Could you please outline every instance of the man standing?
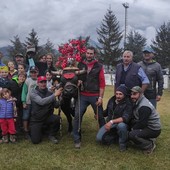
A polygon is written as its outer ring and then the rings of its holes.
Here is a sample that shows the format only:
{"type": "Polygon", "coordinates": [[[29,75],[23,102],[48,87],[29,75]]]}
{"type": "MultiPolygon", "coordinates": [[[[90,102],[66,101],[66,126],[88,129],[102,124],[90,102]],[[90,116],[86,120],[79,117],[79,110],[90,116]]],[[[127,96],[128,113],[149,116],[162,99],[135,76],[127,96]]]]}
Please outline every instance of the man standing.
{"type": "Polygon", "coordinates": [[[130,89],[135,86],[140,86],[142,89],[142,91],[145,91],[149,83],[149,81],[145,73],[141,67],[137,63],[133,62],[133,53],[130,51],[126,50],[123,54],[123,63],[118,64],[116,68],[115,83],[115,90],[118,89],[116,88],[122,84],[126,86],[128,89],[130,94],[130,89]]]}
{"type": "Polygon", "coordinates": [[[163,93],[163,86],[164,82],[162,70],[161,65],[153,59],[154,57],[154,51],[149,47],[145,47],[143,51],[143,56],[144,60],[139,62],[138,64],[142,67],[149,79],[150,83],[144,93],[145,97],[152,103],[155,108],[156,108],[157,102],[161,100],[161,97],[163,93]]]}
{"type": "Polygon", "coordinates": [[[49,133],[48,134],[49,140],[53,142],[54,143],[58,143],[58,141],[55,137],[56,134],[60,127],[60,117],[56,115],[52,114],[54,113],[54,108],[57,107],[55,108],[59,107],[59,103],[60,102],[56,101],[56,97],[60,95],[62,91],[62,89],[61,88],[57,90],[56,90],[54,94],[52,92],[48,91],[46,84],[46,77],[42,76],[39,76],[37,80],[37,87],[34,89],[32,91],[30,95],[32,107],[30,121],[30,127],[31,139],[32,143],[37,144],[41,142],[43,134],[43,132],[42,131],[45,126],[47,128],[49,133]]]}
{"type": "Polygon", "coordinates": [[[103,97],[105,88],[105,82],[103,66],[95,59],[95,48],[93,47],[88,47],[86,53],[86,57],[79,66],[80,70],[86,69],[87,70],[87,74],[84,80],[82,85],[83,89],[81,92],[80,97],[77,102],[76,105],[74,121],[73,134],[74,136],[75,148],[80,148],[81,142],[81,133],[80,129],[81,127],[82,118],[88,106],[91,105],[95,114],[95,116],[99,122],[99,126],[102,127],[105,123],[105,121],[103,115],[103,109],[102,105],[103,101],[103,97]]]}
{"type": "Polygon", "coordinates": [[[142,89],[138,86],[136,86],[131,89],[131,97],[132,101],[134,104],[133,112],[133,116],[131,124],[131,130],[129,133],[129,139],[133,141],[136,146],[144,151],[144,153],[148,154],[152,153],[156,146],[155,143],[155,139],[159,136],[161,132],[161,128],[160,117],[158,113],[155,108],[143,94],[142,89]]]}

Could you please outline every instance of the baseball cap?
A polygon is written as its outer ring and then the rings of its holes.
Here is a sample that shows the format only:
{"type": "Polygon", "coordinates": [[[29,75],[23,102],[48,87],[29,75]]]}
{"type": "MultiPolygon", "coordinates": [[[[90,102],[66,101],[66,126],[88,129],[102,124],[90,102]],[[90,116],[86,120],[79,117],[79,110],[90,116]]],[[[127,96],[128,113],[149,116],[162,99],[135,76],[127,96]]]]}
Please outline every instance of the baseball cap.
{"type": "Polygon", "coordinates": [[[20,57],[24,57],[22,53],[17,53],[15,56],[15,57],[20,56],[20,57]]]}
{"type": "Polygon", "coordinates": [[[39,76],[37,80],[38,83],[42,81],[47,81],[46,77],[44,76],[39,76]]]}
{"type": "Polygon", "coordinates": [[[37,67],[35,66],[31,66],[30,68],[30,72],[35,71],[33,72],[38,72],[39,71],[37,67]]]}
{"type": "Polygon", "coordinates": [[[143,51],[143,52],[154,53],[154,50],[148,46],[144,48],[143,51]]]}
{"type": "Polygon", "coordinates": [[[141,87],[137,86],[134,86],[131,90],[132,92],[141,93],[142,93],[142,91],[141,87]]]}

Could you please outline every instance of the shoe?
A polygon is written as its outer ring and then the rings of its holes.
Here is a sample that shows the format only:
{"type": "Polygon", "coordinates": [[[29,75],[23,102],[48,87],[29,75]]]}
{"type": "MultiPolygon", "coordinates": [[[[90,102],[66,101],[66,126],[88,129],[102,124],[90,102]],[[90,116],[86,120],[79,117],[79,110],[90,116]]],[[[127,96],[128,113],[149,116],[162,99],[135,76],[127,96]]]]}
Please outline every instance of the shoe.
{"type": "Polygon", "coordinates": [[[6,135],[2,137],[3,144],[4,143],[8,143],[9,142],[8,135],[6,135]]]}
{"type": "Polygon", "coordinates": [[[120,144],[119,147],[119,151],[122,152],[126,151],[127,148],[126,145],[124,145],[120,144]]]}
{"type": "Polygon", "coordinates": [[[26,132],[24,132],[24,137],[25,139],[30,141],[31,139],[29,132],[24,131],[26,132]]]}
{"type": "Polygon", "coordinates": [[[151,148],[144,150],[143,153],[147,155],[152,154],[155,148],[156,148],[156,145],[157,144],[153,143],[151,148]]]}
{"type": "Polygon", "coordinates": [[[79,143],[75,143],[75,147],[76,149],[80,149],[81,145],[80,141],[79,143]]]}
{"type": "Polygon", "coordinates": [[[11,143],[16,143],[16,136],[14,135],[10,135],[10,138],[9,139],[11,143]]]}
{"type": "Polygon", "coordinates": [[[57,138],[53,136],[50,136],[48,137],[51,142],[55,144],[58,144],[58,142],[57,138]]]}

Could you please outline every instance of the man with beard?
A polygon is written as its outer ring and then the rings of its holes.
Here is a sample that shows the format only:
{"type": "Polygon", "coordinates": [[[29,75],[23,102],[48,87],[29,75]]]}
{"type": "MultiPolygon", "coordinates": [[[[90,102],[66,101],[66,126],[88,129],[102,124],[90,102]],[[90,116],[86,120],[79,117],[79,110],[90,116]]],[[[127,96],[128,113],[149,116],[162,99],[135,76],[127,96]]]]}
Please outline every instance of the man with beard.
{"type": "Polygon", "coordinates": [[[88,106],[91,105],[95,114],[95,117],[98,121],[100,127],[102,127],[105,123],[105,121],[103,115],[103,108],[102,106],[104,93],[105,87],[105,83],[104,70],[102,64],[99,63],[95,58],[96,52],[94,47],[87,47],[86,55],[85,59],[81,62],[80,62],[78,66],[80,70],[87,70],[87,74],[86,74],[84,79],[82,76],[83,83],[82,81],[83,88],[80,93],[80,97],[76,104],[74,121],[73,134],[74,138],[75,148],[79,149],[81,145],[81,125],[83,116],[88,106]]]}
{"type": "Polygon", "coordinates": [[[132,114],[132,105],[129,99],[126,95],[127,95],[127,89],[125,86],[121,85],[116,89],[116,93],[108,102],[107,106],[106,113],[108,116],[107,120],[109,121],[102,127],[100,129],[97,135],[96,139],[97,141],[102,143],[103,144],[109,144],[113,143],[118,137],[119,143],[119,148],[121,152],[126,150],[127,141],[128,133],[128,124],[131,118],[132,114]]]}
{"type": "Polygon", "coordinates": [[[155,143],[155,139],[159,136],[161,132],[161,128],[160,117],[158,113],[155,108],[143,94],[142,89],[138,86],[136,86],[131,89],[131,99],[134,104],[133,111],[133,117],[131,123],[131,130],[129,133],[129,139],[134,142],[135,145],[139,148],[143,150],[145,154],[149,154],[152,153],[156,146],[155,143]]]}

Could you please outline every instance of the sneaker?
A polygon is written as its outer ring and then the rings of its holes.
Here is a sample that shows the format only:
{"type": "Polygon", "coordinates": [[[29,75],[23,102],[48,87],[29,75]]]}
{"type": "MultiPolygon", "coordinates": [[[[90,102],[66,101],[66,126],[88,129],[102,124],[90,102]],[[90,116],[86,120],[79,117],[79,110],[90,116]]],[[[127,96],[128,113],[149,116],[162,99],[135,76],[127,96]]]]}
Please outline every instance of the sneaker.
{"type": "Polygon", "coordinates": [[[14,135],[10,135],[10,138],[9,139],[11,143],[16,143],[16,136],[14,135]]]}
{"type": "Polygon", "coordinates": [[[50,136],[48,137],[51,142],[55,144],[58,144],[58,142],[57,138],[53,136],[50,136]]]}
{"type": "Polygon", "coordinates": [[[2,142],[4,143],[8,143],[9,142],[8,135],[6,135],[2,137],[2,142]]]}
{"type": "Polygon", "coordinates": [[[75,143],[75,147],[76,149],[80,149],[81,145],[80,141],[79,143],[75,143]]]}
{"type": "Polygon", "coordinates": [[[152,154],[155,148],[156,148],[156,144],[154,143],[153,143],[151,148],[148,149],[143,151],[143,153],[147,155],[152,154]]]}
{"type": "Polygon", "coordinates": [[[126,151],[127,148],[126,145],[124,145],[120,144],[119,147],[119,151],[122,152],[126,151]]]}

